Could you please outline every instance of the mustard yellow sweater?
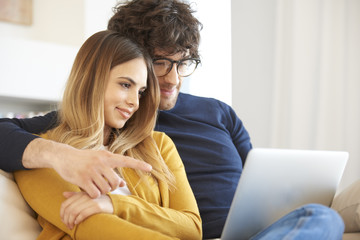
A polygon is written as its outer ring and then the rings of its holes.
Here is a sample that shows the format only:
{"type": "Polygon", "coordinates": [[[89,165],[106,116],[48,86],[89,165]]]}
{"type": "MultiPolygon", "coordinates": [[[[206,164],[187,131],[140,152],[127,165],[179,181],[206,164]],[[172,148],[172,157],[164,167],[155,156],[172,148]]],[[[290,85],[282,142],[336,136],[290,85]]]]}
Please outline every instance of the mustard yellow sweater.
{"type": "Polygon", "coordinates": [[[154,240],[165,239],[202,239],[201,221],[196,201],[187,179],[183,164],[171,139],[163,133],[154,132],[153,136],[166,163],[176,178],[176,190],[171,191],[161,182],[157,185],[150,179],[150,185],[138,183],[139,177],[132,169],[124,169],[124,177],[132,195],[128,196],[109,194],[114,206],[114,214],[96,214],[91,216],[71,230],[62,223],[60,216],[60,206],[65,199],[61,193],[68,191],[80,191],[79,187],[65,181],[52,169],[42,169],[18,171],[14,174],[18,185],[26,201],[39,215],[38,220],[43,229],[38,239],[50,240],[61,239],[84,239],[88,240],[97,239],[101,240],[124,239],[150,239],[154,240]]]}

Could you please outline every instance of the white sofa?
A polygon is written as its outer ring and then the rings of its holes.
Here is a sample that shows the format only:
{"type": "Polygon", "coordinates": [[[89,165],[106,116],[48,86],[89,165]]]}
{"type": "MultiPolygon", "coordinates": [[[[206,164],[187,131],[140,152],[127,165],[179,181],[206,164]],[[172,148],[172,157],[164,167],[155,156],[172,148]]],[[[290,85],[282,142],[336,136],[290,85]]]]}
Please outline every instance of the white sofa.
{"type": "MultiPolygon", "coordinates": [[[[41,229],[36,219],[36,215],[32,209],[27,204],[24,200],[15,182],[12,174],[0,170],[0,214],[1,212],[0,221],[0,233],[1,239],[12,240],[35,240],[40,233],[41,229]]],[[[343,236],[343,240],[360,240],[360,180],[358,180],[338,195],[335,198],[331,207],[339,212],[344,220],[346,228],[343,236]]]]}
{"type": "Polygon", "coordinates": [[[331,208],[335,209],[339,213],[343,219],[345,224],[345,232],[343,236],[343,240],[360,240],[360,180],[357,180],[335,197],[332,203],[331,208]]]}

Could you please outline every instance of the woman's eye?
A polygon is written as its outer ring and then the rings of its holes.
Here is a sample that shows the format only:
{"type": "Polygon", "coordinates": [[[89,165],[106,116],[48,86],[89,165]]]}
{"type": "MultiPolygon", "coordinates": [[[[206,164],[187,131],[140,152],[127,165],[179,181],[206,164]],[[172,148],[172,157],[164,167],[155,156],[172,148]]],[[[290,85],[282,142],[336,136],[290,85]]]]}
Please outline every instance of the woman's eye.
{"type": "Polygon", "coordinates": [[[120,83],[121,86],[125,88],[130,88],[131,85],[128,83],[120,83]]]}

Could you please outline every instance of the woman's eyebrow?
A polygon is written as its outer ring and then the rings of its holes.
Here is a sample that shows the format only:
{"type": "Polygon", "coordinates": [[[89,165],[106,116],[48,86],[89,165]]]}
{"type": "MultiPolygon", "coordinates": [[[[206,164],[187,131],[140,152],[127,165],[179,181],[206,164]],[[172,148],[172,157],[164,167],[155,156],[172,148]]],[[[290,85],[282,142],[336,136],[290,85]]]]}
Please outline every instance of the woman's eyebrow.
{"type": "Polygon", "coordinates": [[[136,83],[132,78],[128,77],[121,76],[117,78],[121,79],[125,79],[129,81],[133,84],[137,84],[136,83]]]}

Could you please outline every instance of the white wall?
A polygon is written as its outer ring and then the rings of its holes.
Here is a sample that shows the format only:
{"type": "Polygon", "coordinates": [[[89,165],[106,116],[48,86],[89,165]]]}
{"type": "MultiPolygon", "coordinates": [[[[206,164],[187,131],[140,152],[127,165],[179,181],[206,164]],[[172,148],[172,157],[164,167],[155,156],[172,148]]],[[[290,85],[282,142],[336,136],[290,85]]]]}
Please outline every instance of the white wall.
{"type": "Polygon", "coordinates": [[[274,78],[274,65],[273,61],[274,57],[275,23],[276,0],[231,0],[232,30],[232,105],[238,115],[243,121],[252,139],[252,143],[257,147],[269,147],[270,143],[270,129],[271,113],[272,89],[274,78]]]}
{"type": "Polygon", "coordinates": [[[113,13],[112,8],[115,7],[116,3],[120,1],[114,0],[108,0],[104,1],[94,0],[84,0],[84,8],[85,14],[84,18],[85,22],[84,31],[84,40],[86,39],[96,32],[107,29],[107,25],[108,21],[113,15],[113,13]]]}
{"type": "Polygon", "coordinates": [[[77,46],[82,43],[84,34],[84,1],[82,0],[64,0],[60,1],[52,0],[33,0],[33,21],[32,25],[28,26],[0,21],[0,36],[4,36],[36,41],[43,41],[60,44],[73,45],[77,46]]]}
{"type": "Polygon", "coordinates": [[[231,106],[232,99],[231,88],[232,88],[231,43],[231,1],[229,0],[220,1],[216,0],[188,0],[192,3],[193,9],[197,10],[195,15],[203,25],[203,29],[201,32],[201,41],[199,51],[201,56],[202,64],[189,78],[184,80],[182,91],[201,96],[209,97],[213,97],[223,101],[231,106]]]}
{"type": "Polygon", "coordinates": [[[64,86],[76,54],[81,45],[89,36],[98,31],[106,29],[109,17],[112,16],[112,7],[116,5],[116,0],[109,1],[83,0],[64,0],[60,1],[54,0],[33,0],[33,24],[28,26],[0,21],[0,96],[32,99],[46,101],[58,101],[61,97],[64,86]]]}
{"type": "Polygon", "coordinates": [[[231,0],[232,28],[232,102],[235,110],[244,123],[249,132],[255,147],[273,147],[349,151],[350,157],[339,190],[343,189],[359,178],[359,120],[360,115],[359,58],[360,47],[358,43],[360,38],[359,23],[360,1],[344,0],[337,1],[305,0],[231,0]]]}
{"type": "Polygon", "coordinates": [[[61,1],[49,0],[33,0],[33,25],[27,26],[5,22],[0,22],[0,96],[33,99],[47,101],[58,101],[61,97],[63,88],[77,51],[83,41],[84,31],[84,6],[83,1],[77,1],[67,0],[61,1]]]}

